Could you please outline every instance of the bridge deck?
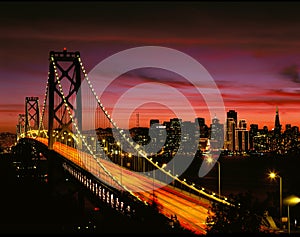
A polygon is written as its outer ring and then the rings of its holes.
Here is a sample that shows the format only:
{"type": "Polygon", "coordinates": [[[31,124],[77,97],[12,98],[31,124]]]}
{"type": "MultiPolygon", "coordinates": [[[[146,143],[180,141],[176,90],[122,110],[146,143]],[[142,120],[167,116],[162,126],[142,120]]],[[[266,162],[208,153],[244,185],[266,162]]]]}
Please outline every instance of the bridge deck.
{"type": "MultiPolygon", "coordinates": [[[[162,182],[137,172],[131,171],[120,166],[108,160],[101,159],[101,162],[110,173],[130,190],[140,190],[137,192],[133,192],[140,197],[139,198],[148,203],[152,203],[153,199],[153,186],[154,188],[155,198],[159,208],[159,211],[166,216],[170,217],[172,215],[176,214],[177,218],[182,226],[198,234],[206,234],[206,224],[205,224],[210,204],[208,200],[189,193],[169,185],[162,186],[162,182]]],[[[92,173],[96,177],[102,181],[116,188],[120,188],[117,184],[112,182],[110,177],[108,176],[91,155],[77,150],[77,149],[70,147],[61,143],[56,142],[53,147],[54,150],[66,158],[92,173]]],[[[47,145],[48,141],[47,139],[37,138],[37,140],[47,145]]]]}

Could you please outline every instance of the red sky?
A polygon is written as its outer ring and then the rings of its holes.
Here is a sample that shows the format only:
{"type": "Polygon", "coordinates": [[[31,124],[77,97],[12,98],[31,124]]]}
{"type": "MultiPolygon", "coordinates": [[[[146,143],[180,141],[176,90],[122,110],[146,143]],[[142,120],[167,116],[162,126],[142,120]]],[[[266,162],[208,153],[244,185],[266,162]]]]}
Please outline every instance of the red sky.
{"type": "MultiPolygon", "coordinates": [[[[176,2],[172,3],[144,2],[111,2],[77,2],[29,3],[13,2],[11,3],[0,3],[0,43],[0,132],[7,131],[14,132],[19,113],[24,113],[25,96],[38,96],[43,102],[49,64],[48,55],[51,50],[59,51],[66,47],[71,51],[80,51],[81,57],[88,72],[94,68],[100,61],[113,54],[132,47],[153,45],[173,48],[193,57],[207,69],[216,83],[222,95],[226,110],[236,109],[239,119],[246,119],[248,124],[257,123],[261,127],[266,124],[271,130],[274,123],[276,106],[279,107],[281,123],[300,126],[300,112],[299,108],[300,94],[299,62],[300,56],[300,20],[298,15],[300,3],[250,3],[226,3],[176,2]]],[[[130,87],[146,80],[163,83],[173,86],[184,93],[195,107],[198,116],[207,118],[206,124],[210,123],[206,113],[207,108],[198,107],[202,102],[189,86],[178,77],[155,70],[145,70],[141,69],[127,74],[110,88],[111,95],[102,100],[106,107],[111,107],[116,99],[130,87]]],[[[149,122],[147,114],[150,110],[150,118],[157,118],[162,121],[174,115],[168,116],[163,113],[162,106],[152,105],[146,110],[140,110],[140,125],[148,126],[149,122]],[[158,116],[152,111],[160,111],[158,116]]],[[[136,95],[138,100],[141,95],[136,95]]]]}

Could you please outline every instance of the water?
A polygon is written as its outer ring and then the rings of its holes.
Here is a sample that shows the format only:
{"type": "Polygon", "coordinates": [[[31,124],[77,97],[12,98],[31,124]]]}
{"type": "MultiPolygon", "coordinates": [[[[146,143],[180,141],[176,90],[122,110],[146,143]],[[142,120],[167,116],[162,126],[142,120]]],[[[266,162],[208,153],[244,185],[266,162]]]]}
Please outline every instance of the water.
{"type": "MultiPolygon", "coordinates": [[[[282,197],[283,199],[291,195],[295,195],[300,197],[300,187],[299,189],[300,179],[299,171],[300,163],[300,157],[294,156],[292,157],[267,157],[245,158],[239,158],[231,157],[219,159],[221,166],[221,194],[227,196],[230,194],[235,194],[249,192],[252,194],[253,198],[259,200],[265,208],[270,210],[275,215],[279,214],[280,187],[279,178],[271,180],[268,175],[270,171],[276,171],[282,178],[282,197]]],[[[199,179],[199,182],[205,187],[213,191],[218,192],[218,176],[217,163],[214,168],[203,178],[199,179]]],[[[294,216],[300,219],[300,204],[293,207],[292,211],[294,216]]],[[[283,205],[283,215],[287,216],[287,207],[283,205]]]]}
{"type": "MultiPolygon", "coordinates": [[[[227,158],[220,159],[221,165],[221,179],[222,189],[224,193],[228,194],[232,192],[236,193],[239,192],[252,191],[255,196],[262,197],[264,193],[279,190],[279,179],[271,180],[268,175],[270,171],[275,171],[282,177],[283,183],[283,192],[287,194],[293,192],[297,195],[300,190],[298,186],[300,179],[298,168],[300,164],[300,159],[294,158],[295,159],[287,158],[274,158],[271,157],[267,158],[240,158],[236,159],[232,158],[227,158]]],[[[208,177],[216,177],[216,167],[208,175],[208,177]]]]}

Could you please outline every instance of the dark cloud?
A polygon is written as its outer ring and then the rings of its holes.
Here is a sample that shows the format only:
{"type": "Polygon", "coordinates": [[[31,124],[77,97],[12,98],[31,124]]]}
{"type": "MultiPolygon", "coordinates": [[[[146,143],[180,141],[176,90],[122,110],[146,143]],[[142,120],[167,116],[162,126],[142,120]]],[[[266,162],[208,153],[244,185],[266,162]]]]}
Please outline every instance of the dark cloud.
{"type": "Polygon", "coordinates": [[[282,69],[280,73],[282,75],[296,83],[300,83],[299,71],[298,70],[298,65],[294,64],[294,65],[289,66],[282,69]]]}
{"type": "MultiPolygon", "coordinates": [[[[299,11],[300,3],[284,2],[279,3],[239,2],[164,2],[112,2],[70,2],[19,2],[13,1],[0,4],[1,13],[0,18],[0,73],[1,87],[0,100],[2,104],[10,102],[10,107],[0,106],[1,117],[7,121],[12,121],[11,130],[15,130],[15,124],[19,111],[24,111],[24,97],[44,93],[49,63],[48,58],[50,50],[60,50],[65,47],[72,51],[80,51],[87,72],[94,67],[99,61],[121,50],[136,46],[155,45],[171,47],[193,55],[200,62],[204,61],[206,67],[217,74],[217,84],[223,95],[225,102],[233,106],[239,103],[247,109],[268,103],[299,104],[298,90],[285,90],[286,82],[300,83],[297,65],[290,64],[299,60],[300,25],[299,11]],[[261,90],[265,83],[265,71],[269,75],[275,73],[274,79],[283,78],[278,84],[274,83],[274,90],[261,90]],[[250,60],[248,56],[255,57],[256,63],[250,60]],[[282,65],[290,65],[279,72],[282,65]],[[11,103],[23,103],[19,107],[11,103]],[[10,112],[16,116],[7,117],[10,112]],[[254,98],[247,102],[247,98],[254,98]]],[[[149,82],[163,83],[172,86],[185,93],[187,97],[197,96],[194,90],[188,90],[191,85],[177,75],[144,69],[129,73],[118,83],[112,85],[109,96],[113,97],[113,102],[123,93],[138,83],[149,82]]],[[[111,105],[104,103],[107,108],[111,105]]]]}
{"type": "Polygon", "coordinates": [[[194,86],[191,83],[181,76],[176,73],[164,69],[158,68],[142,68],[142,69],[130,71],[128,74],[135,80],[139,78],[141,82],[154,82],[166,84],[175,87],[175,88],[182,89],[186,88],[190,89],[194,86]]]}
{"type": "Polygon", "coordinates": [[[291,90],[293,91],[289,91],[282,89],[271,89],[264,95],[275,97],[279,97],[279,96],[293,99],[296,98],[300,98],[299,90],[295,89],[291,90]]]}

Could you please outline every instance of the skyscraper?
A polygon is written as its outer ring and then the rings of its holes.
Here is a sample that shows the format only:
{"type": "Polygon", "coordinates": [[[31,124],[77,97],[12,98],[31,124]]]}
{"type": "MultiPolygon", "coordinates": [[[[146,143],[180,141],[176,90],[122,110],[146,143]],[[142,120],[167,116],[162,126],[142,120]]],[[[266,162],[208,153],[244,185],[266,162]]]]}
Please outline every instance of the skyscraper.
{"type": "Polygon", "coordinates": [[[150,127],[154,124],[159,124],[159,120],[157,119],[151,119],[150,122],[150,127]]]}
{"type": "Polygon", "coordinates": [[[224,125],[219,123],[219,119],[215,116],[212,120],[211,129],[211,148],[214,149],[219,149],[223,148],[224,144],[224,125]]]}
{"type": "Polygon", "coordinates": [[[237,112],[234,110],[229,110],[227,113],[227,118],[233,118],[236,125],[237,123],[237,112]]]}
{"type": "Polygon", "coordinates": [[[274,135],[275,137],[279,137],[281,133],[281,127],[282,125],[280,124],[279,115],[278,107],[276,105],[276,111],[275,120],[274,135]]]}
{"type": "Polygon", "coordinates": [[[250,145],[250,149],[253,149],[254,148],[253,144],[254,140],[253,139],[256,135],[257,137],[258,131],[258,124],[250,124],[249,139],[250,145]]]}
{"type": "Polygon", "coordinates": [[[236,128],[235,133],[235,150],[241,151],[245,151],[249,150],[249,132],[247,129],[247,124],[245,119],[241,119],[240,121],[239,119],[239,127],[236,128]]]}
{"type": "Polygon", "coordinates": [[[203,118],[197,117],[199,118],[195,118],[195,123],[197,124],[198,122],[199,126],[200,136],[202,138],[206,137],[204,138],[208,138],[209,133],[208,128],[208,127],[205,123],[205,119],[203,118]]]}
{"type": "Polygon", "coordinates": [[[227,113],[226,127],[225,144],[225,149],[227,149],[233,151],[235,150],[235,131],[237,123],[237,112],[234,110],[229,110],[227,113]]]}
{"type": "Polygon", "coordinates": [[[239,128],[242,129],[247,129],[247,124],[245,119],[240,119],[239,122],[239,128]]]}
{"type": "Polygon", "coordinates": [[[225,148],[231,151],[234,151],[235,147],[235,127],[236,129],[234,118],[227,118],[226,129],[226,143],[225,148]]]}
{"type": "Polygon", "coordinates": [[[199,118],[195,118],[195,122],[198,122],[199,124],[199,126],[204,126],[205,124],[205,118],[203,118],[197,117],[199,118]]]}

